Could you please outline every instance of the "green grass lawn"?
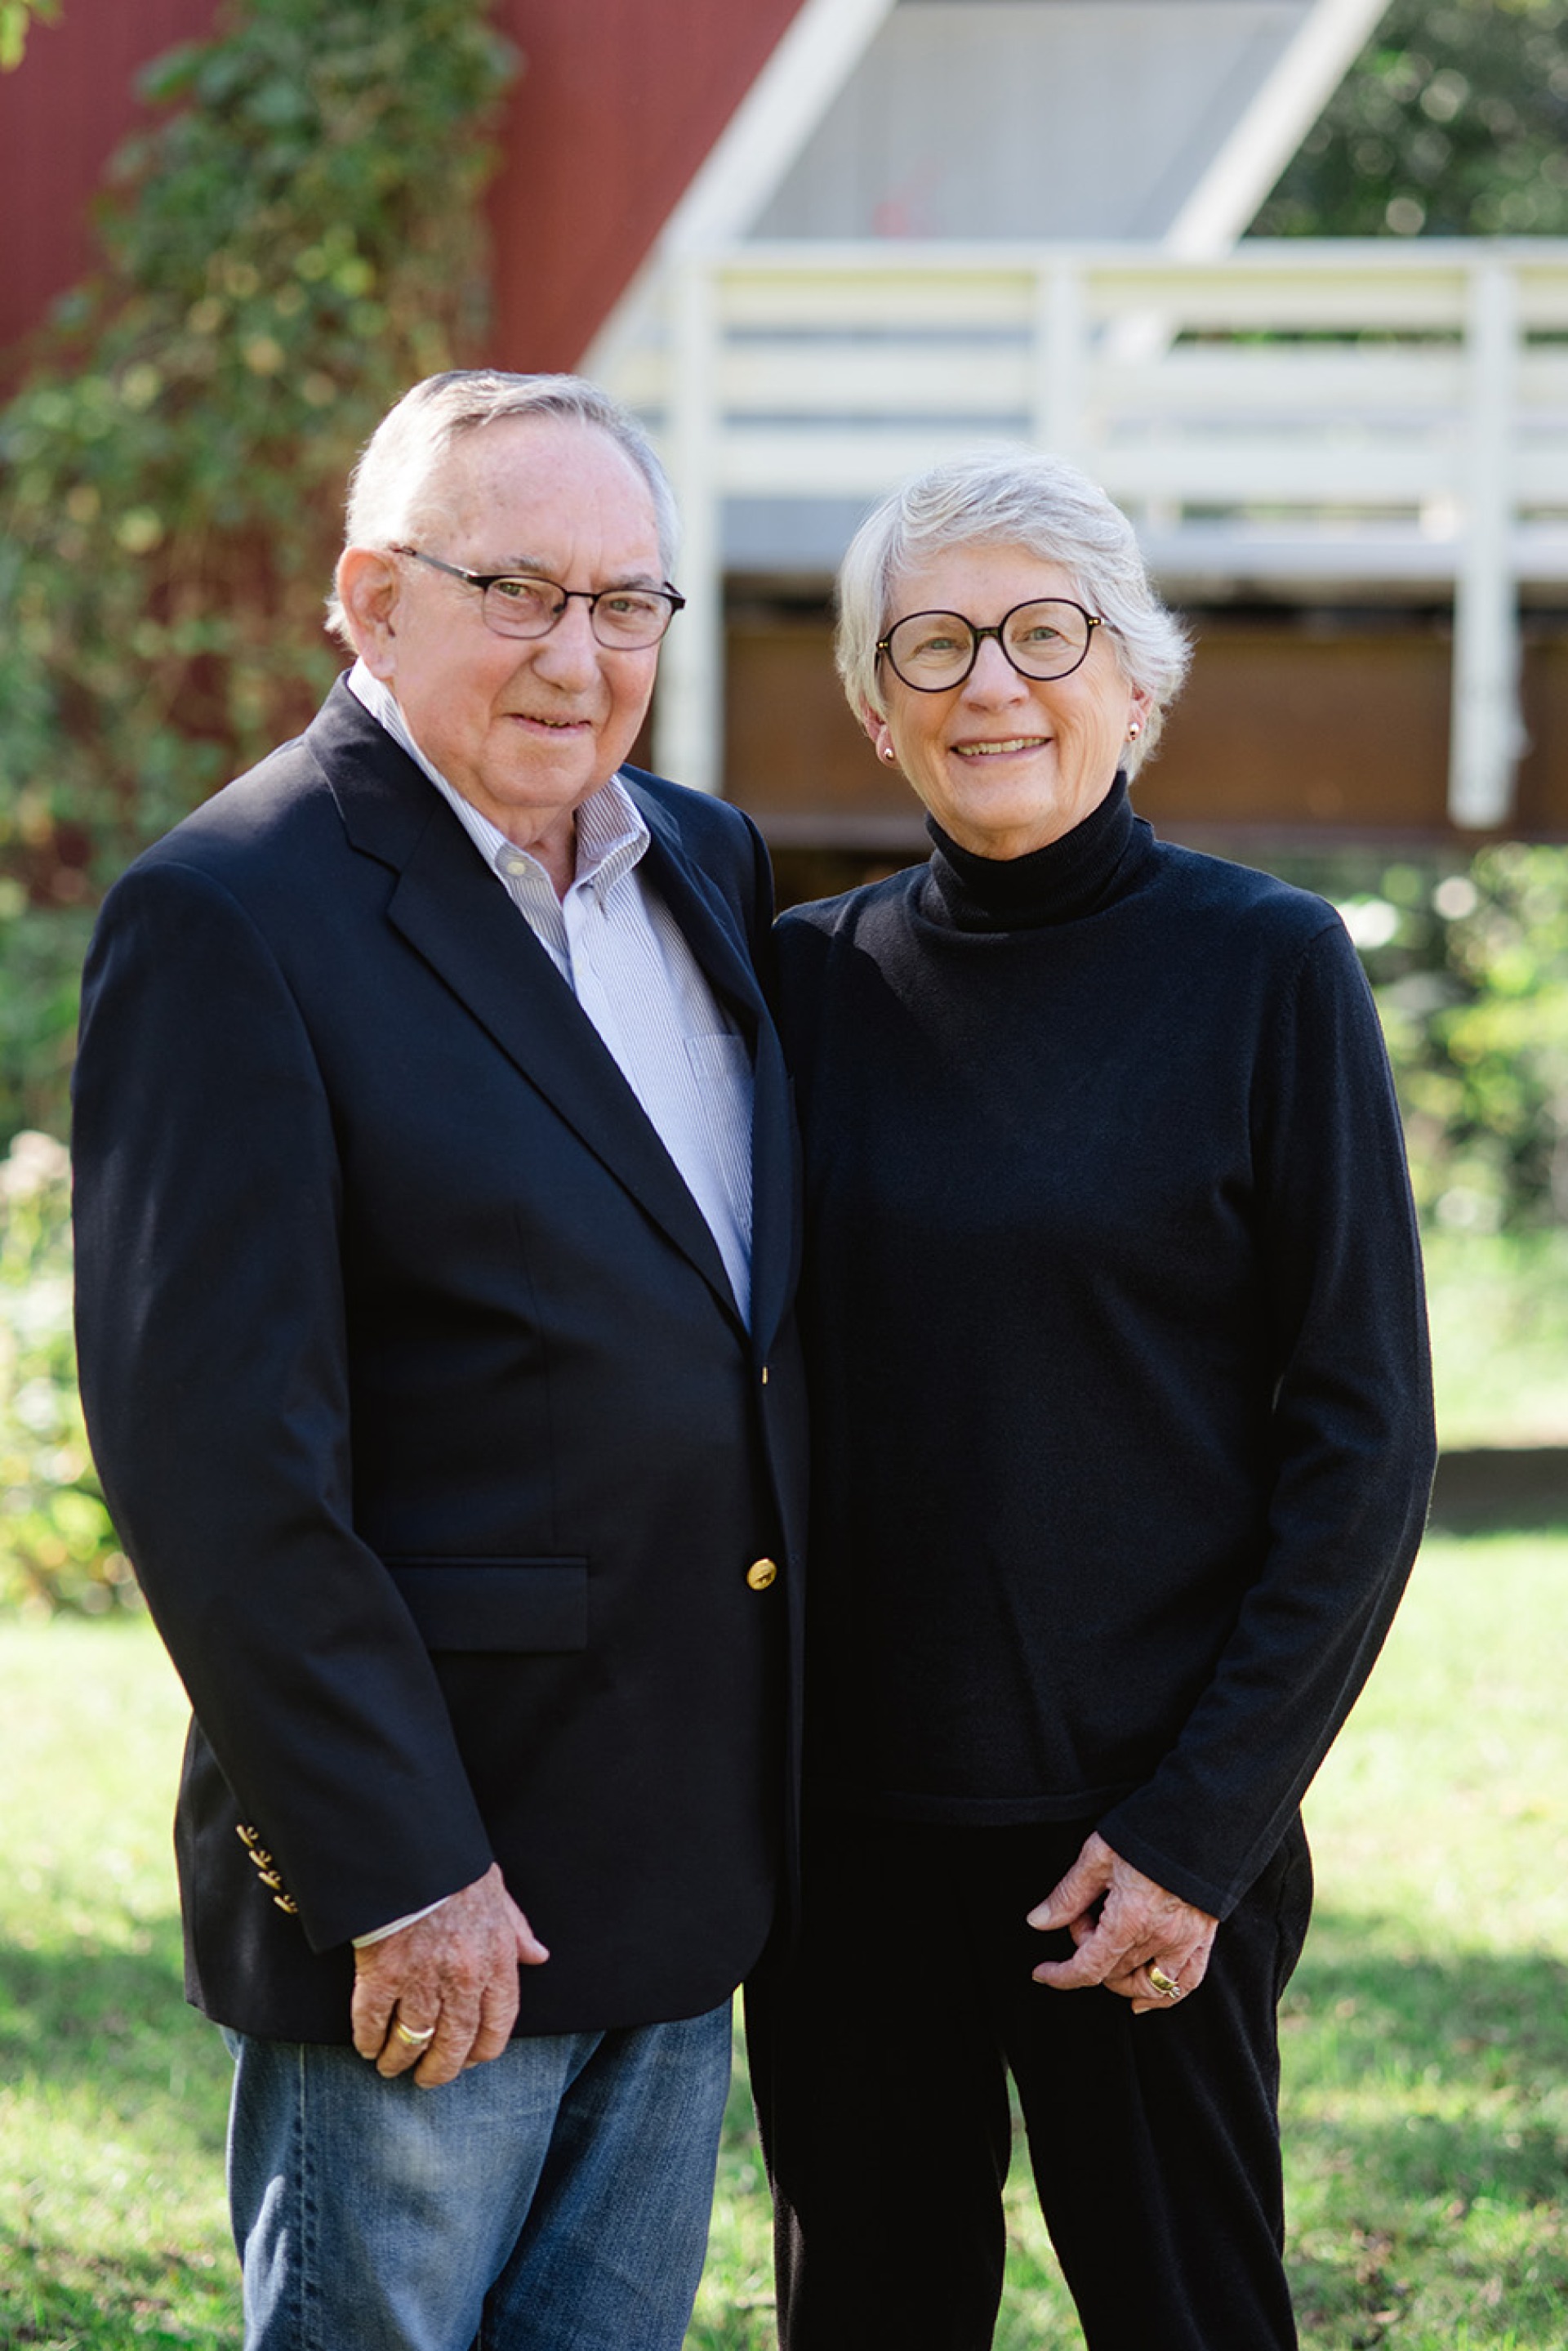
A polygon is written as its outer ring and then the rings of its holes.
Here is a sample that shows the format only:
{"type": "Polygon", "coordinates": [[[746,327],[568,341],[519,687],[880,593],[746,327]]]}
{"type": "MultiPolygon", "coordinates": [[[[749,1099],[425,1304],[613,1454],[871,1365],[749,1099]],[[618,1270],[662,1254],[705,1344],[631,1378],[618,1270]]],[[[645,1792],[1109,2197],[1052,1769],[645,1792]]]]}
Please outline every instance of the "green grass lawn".
{"type": "MultiPolygon", "coordinates": [[[[1568,2351],[1568,1535],[1429,1542],[1382,1667],[1311,1799],[1320,1912],[1284,2016],[1292,2258],[1305,2342],[1315,2351],[1568,2351]]],[[[239,2328],[220,2188],[227,2064],[214,2035],[182,2007],[168,1826],[183,1711],[172,1677],[145,1625],[61,1624],[0,1630],[0,2351],[124,2351],[129,2345],[234,2346],[239,2328]]],[[[694,2351],[762,2351],[773,2342],[766,2198],[742,2090],[736,2088],[722,2162],[710,2267],[689,2341],[694,2351]]],[[[1019,2165],[1011,2193],[1012,2256],[1001,2351],[1071,2351],[1081,2344],[1019,2165]]],[[[867,2162],[876,2162],[875,2116],[867,2116],[867,2162]]]]}
{"type": "Polygon", "coordinates": [[[1424,1239],[1434,1355],[1438,1435],[1444,1447],[1568,1445],[1568,1228],[1560,1227],[1518,1234],[1492,1235],[1429,1232],[1424,1239]]]}

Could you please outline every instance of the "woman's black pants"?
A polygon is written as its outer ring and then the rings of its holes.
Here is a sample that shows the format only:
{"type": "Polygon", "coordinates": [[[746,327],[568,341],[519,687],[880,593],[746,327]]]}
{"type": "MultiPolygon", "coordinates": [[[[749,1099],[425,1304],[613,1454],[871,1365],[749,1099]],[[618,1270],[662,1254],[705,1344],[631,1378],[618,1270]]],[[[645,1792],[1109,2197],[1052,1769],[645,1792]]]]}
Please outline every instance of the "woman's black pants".
{"type": "Polygon", "coordinates": [[[1297,2341],[1283,2271],[1276,2006],[1304,1938],[1311,1901],[1311,1864],[1299,1822],[1218,1935],[1205,1983],[1174,2008],[1135,2016],[1127,2001],[1098,1988],[1060,1993],[1032,1982],[1032,1967],[1071,1949],[1066,1935],[1042,1937],[1023,1922],[1077,1855],[1085,1824],[953,1829],[820,1813],[808,1822],[801,1940],[789,1961],[764,1969],[748,1991],[747,2021],[754,2090],[775,2198],[782,2351],[986,2351],[1000,2307],[1005,2252],[1002,2191],[1011,2148],[1006,2071],[1018,2087],[1039,2199],[1091,2351],[1288,2351],[1297,2341]]]}

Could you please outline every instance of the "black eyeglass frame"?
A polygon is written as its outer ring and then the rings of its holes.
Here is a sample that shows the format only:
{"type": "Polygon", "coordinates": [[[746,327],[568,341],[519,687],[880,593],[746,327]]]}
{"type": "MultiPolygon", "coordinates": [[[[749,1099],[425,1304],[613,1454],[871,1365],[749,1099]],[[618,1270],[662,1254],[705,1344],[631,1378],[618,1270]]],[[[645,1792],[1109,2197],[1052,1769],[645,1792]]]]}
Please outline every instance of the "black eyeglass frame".
{"type": "Polygon", "coordinates": [[[1096,628],[1115,629],[1113,623],[1071,599],[1054,597],[1025,599],[1010,609],[997,624],[982,627],[972,622],[966,615],[938,607],[900,616],[875,646],[877,657],[886,657],[895,675],[910,690],[924,693],[951,692],[965,683],[972,672],[983,640],[994,638],[1004,658],[1019,675],[1036,683],[1056,682],[1072,674],[1087,660],[1096,628]],[[1078,612],[1087,626],[1084,646],[1066,668],[1045,674],[1025,669],[1006,643],[1004,632],[1014,614],[1040,604],[1063,605],[1078,612]],[[970,658],[959,675],[940,684],[922,684],[906,676],[891,654],[890,637],[909,622],[927,618],[949,618],[961,622],[972,638],[970,658]]]}
{"type": "MultiPolygon", "coordinates": [[[[570,601],[576,599],[587,601],[596,641],[608,650],[650,650],[661,643],[674,616],[686,607],[687,600],[667,580],[657,590],[639,587],[633,591],[668,603],[669,614],[658,635],[642,645],[630,646],[604,640],[595,623],[596,606],[602,599],[629,592],[624,586],[597,591],[570,590],[544,576],[509,570],[482,575],[410,546],[398,545],[390,552],[410,558],[454,578],[480,592],[483,600],[490,589],[510,580],[533,580],[557,593],[562,601],[545,629],[535,632],[496,629],[487,618],[485,623],[496,633],[522,642],[541,642],[558,623],[570,601]]],[[[482,601],[482,619],[485,617],[482,601]]]]}

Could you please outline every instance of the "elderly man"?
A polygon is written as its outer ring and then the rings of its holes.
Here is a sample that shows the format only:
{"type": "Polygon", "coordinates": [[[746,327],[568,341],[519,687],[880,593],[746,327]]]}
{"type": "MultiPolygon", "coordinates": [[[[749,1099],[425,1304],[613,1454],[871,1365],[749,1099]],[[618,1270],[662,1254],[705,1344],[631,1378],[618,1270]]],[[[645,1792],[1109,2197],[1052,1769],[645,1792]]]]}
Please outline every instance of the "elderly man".
{"type": "Polygon", "coordinates": [[[638,426],[578,380],[462,373],[421,383],[383,420],[356,470],[332,617],[358,656],[309,727],[144,855],[109,896],[88,966],[77,1095],[78,1336],[88,1415],[108,1498],[194,1707],[177,1825],[191,1998],[224,2028],[236,2061],[229,2177],[251,2351],[466,2351],[469,2346],[650,2351],[681,2343],[701,2262],[729,2057],[729,1996],[768,1938],[785,1826],[802,1413],[787,1312],[795,1238],[787,1087],[752,959],[770,918],[765,853],[738,812],[624,765],[650,699],[660,639],[674,612],[670,491],[638,426]]]}

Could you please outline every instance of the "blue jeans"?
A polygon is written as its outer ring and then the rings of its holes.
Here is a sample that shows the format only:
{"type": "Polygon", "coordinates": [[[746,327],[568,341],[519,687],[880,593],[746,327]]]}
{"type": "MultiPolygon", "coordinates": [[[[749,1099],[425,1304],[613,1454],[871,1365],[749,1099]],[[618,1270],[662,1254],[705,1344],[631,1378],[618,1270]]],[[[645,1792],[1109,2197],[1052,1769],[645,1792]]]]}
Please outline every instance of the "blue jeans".
{"type": "Polygon", "coordinates": [[[388,2082],[351,2049],[225,2036],[236,2063],[229,2141],[229,2187],[234,2230],[244,2270],[244,2351],[680,2351],[702,2268],[730,2061],[729,2003],[693,2020],[610,2032],[518,2038],[503,2055],[432,2091],[417,2089],[408,2075],[388,2082]]]}

